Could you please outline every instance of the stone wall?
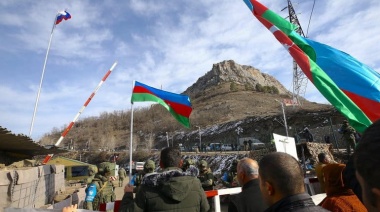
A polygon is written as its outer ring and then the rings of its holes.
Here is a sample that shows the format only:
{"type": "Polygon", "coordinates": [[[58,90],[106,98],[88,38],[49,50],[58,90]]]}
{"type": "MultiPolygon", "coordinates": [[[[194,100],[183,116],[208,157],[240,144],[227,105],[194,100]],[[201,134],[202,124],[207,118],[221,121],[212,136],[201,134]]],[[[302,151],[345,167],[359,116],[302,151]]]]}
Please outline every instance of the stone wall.
{"type": "Polygon", "coordinates": [[[57,192],[65,190],[64,169],[64,165],[43,165],[44,166],[18,168],[16,169],[4,169],[0,170],[0,212],[2,212],[5,207],[20,208],[39,208],[47,204],[52,203],[54,197],[57,192]]]}

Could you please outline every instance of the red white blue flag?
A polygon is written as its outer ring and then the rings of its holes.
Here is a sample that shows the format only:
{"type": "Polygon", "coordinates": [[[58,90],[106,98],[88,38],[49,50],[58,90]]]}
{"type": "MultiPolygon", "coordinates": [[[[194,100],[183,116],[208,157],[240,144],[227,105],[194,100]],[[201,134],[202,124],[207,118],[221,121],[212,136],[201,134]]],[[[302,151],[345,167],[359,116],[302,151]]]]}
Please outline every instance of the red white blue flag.
{"type": "Polygon", "coordinates": [[[58,12],[55,23],[56,25],[60,23],[62,20],[66,20],[71,19],[71,15],[66,11],[60,11],[62,12],[58,12]]]}

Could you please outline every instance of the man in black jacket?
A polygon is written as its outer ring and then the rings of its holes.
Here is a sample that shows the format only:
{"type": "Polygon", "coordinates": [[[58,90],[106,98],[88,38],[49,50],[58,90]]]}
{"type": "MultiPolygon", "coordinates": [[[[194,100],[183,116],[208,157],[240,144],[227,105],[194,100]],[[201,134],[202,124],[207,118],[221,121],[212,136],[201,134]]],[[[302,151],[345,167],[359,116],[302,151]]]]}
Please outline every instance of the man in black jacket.
{"type": "Polygon", "coordinates": [[[365,130],[365,131],[362,137],[355,150],[354,159],[354,163],[356,171],[356,177],[361,186],[362,192],[362,199],[364,204],[369,212],[376,211],[380,211],[380,171],[379,167],[380,155],[380,120],[378,120],[365,130]]]}
{"type": "Polygon", "coordinates": [[[236,195],[231,196],[231,200],[228,207],[228,211],[231,212],[239,211],[243,212],[247,212],[251,211],[260,212],[264,211],[267,207],[263,200],[260,190],[258,175],[259,167],[256,161],[249,158],[243,158],[238,162],[237,169],[237,178],[240,185],[242,185],[242,192],[236,195]]]}
{"type": "Polygon", "coordinates": [[[287,153],[278,152],[274,152],[264,156],[259,162],[260,172],[259,170],[260,188],[261,192],[266,203],[270,206],[265,212],[275,211],[281,212],[290,211],[301,212],[306,211],[311,212],[328,211],[320,207],[315,205],[309,194],[305,193],[303,170],[297,160],[287,153]]]}

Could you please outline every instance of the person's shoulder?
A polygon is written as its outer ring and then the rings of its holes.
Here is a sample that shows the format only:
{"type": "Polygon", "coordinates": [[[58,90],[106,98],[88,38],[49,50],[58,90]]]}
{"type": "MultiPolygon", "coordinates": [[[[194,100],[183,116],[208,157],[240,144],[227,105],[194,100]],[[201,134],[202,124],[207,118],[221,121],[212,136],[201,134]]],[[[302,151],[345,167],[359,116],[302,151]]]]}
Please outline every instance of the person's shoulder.
{"type": "Polygon", "coordinates": [[[169,183],[168,181],[169,184],[174,183],[178,185],[182,184],[183,186],[191,190],[197,190],[197,191],[201,188],[203,193],[202,185],[200,179],[194,176],[186,175],[182,176],[179,176],[171,179],[169,183]]]}
{"type": "Polygon", "coordinates": [[[179,180],[180,182],[187,183],[196,187],[201,186],[201,182],[200,179],[194,176],[181,176],[179,180]]]}

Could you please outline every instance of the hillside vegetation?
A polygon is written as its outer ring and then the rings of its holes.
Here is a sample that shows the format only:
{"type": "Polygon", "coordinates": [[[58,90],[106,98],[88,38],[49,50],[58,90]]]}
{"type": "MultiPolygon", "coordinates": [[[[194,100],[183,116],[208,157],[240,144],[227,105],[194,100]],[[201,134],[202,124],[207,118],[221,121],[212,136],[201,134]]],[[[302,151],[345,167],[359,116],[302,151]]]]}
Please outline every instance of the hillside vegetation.
{"type": "MultiPolygon", "coordinates": [[[[235,141],[237,136],[235,130],[239,126],[245,130],[238,136],[252,136],[269,143],[273,132],[284,134],[284,128],[281,124],[282,113],[281,106],[276,100],[280,101],[285,98],[290,98],[290,93],[274,78],[250,66],[242,66],[232,61],[224,61],[213,65],[213,69],[208,72],[183,93],[190,96],[193,107],[193,111],[190,117],[192,128],[185,128],[175,120],[167,110],[160,105],[154,104],[150,107],[134,109],[133,141],[134,149],[141,150],[159,149],[167,145],[167,142],[174,145],[181,143],[191,146],[199,141],[199,130],[201,130],[202,142],[207,143],[224,140],[224,142],[235,141]]],[[[100,150],[129,149],[131,121],[131,113],[128,109],[124,111],[115,111],[111,113],[105,112],[96,117],[89,117],[78,120],[60,146],[73,146],[77,149],[100,150]]],[[[287,107],[286,111],[288,124],[294,130],[307,125],[311,128],[327,126],[326,120],[332,119],[336,123],[343,117],[335,111],[332,106],[314,103],[303,100],[302,107],[287,107]]],[[[56,143],[66,125],[59,128],[55,128],[44,136],[39,142],[44,145],[56,143]]]]}

